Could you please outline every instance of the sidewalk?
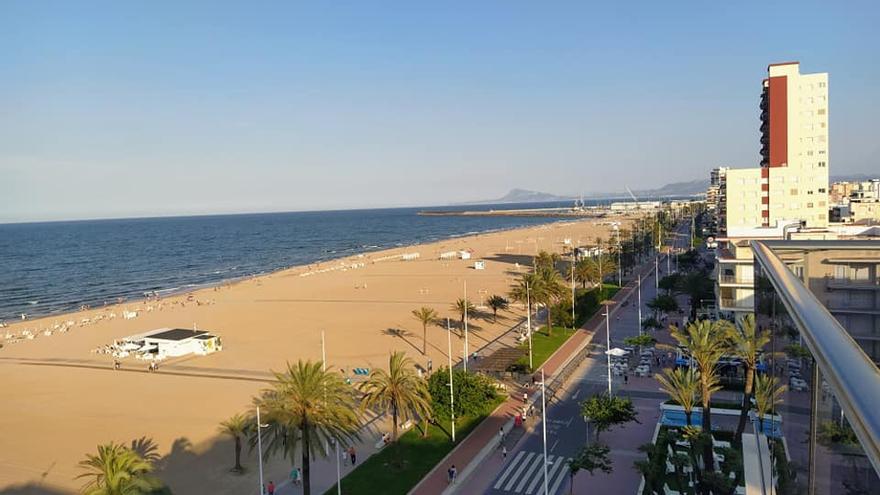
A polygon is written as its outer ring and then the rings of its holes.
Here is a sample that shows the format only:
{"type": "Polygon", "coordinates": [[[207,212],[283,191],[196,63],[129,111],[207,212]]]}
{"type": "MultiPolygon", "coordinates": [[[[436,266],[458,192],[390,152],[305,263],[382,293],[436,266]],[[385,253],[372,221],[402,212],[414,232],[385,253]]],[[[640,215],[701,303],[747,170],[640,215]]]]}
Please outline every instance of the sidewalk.
{"type": "MultiPolygon", "coordinates": [[[[459,473],[480,455],[487,446],[498,438],[499,429],[509,423],[522,405],[521,397],[524,389],[512,390],[508,400],[498,408],[478,426],[410,492],[411,495],[438,495],[448,489],[447,470],[451,465],[455,465],[459,473]]],[[[592,317],[553,354],[539,369],[543,369],[548,380],[567,363],[572,356],[591,341],[595,332],[604,326],[604,315],[600,311],[592,317]]],[[[616,303],[611,306],[610,312],[612,316],[616,314],[622,303],[636,292],[635,276],[627,285],[616,293],[612,300],[616,303]]],[[[643,281],[649,276],[653,275],[653,263],[645,263],[635,271],[643,281]]]]}

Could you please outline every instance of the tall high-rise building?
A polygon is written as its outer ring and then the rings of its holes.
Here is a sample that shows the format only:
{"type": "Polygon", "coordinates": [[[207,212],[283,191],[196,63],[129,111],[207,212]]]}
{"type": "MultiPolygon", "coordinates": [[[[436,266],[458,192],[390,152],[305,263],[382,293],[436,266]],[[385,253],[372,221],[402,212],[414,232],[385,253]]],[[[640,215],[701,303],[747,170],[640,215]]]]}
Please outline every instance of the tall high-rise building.
{"type": "Polygon", "coordinates": [[[761,227],[777,228],[787,224],[800,223],[809,228],[822,228],[828,225],[828,173],[829,155],[828,130],[828,73],[801,74],[797,61],[769,65],[767,78],[763,80],[760,104],[761,158],[760,169],[732,169],[727,172],[726,211],[725,227],[728,235],[761,227]]]}
{"type": "Polygon", "coordinates": [[[752,312],[754,307],[754,274],[749,239],[763,239],[782,238],[802,227],[815,233],[806,235],[819,238],[836,237],[829,234],[815,232],[827,229],[829,213],[828,196],[828,73],[800,74],[798,62],[770,64],[767,76],[763,81],[760,103],[761,158],[760,167],[727,170],[718,197],[723,198],[724,206],[719,208],[719,229],[722,235],[717,257],[716,295],[720,311],[742,314],[752,312]]]}

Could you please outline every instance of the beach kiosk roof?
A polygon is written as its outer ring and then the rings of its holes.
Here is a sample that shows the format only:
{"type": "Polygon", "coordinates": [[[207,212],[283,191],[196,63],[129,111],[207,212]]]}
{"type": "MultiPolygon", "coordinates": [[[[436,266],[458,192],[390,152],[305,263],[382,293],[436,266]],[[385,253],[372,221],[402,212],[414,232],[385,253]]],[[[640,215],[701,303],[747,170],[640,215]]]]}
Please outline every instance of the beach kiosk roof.
{"type": "Polygon", "coordinates": [[[210,333],[206,331],[183,329],[176,328],[172,329],[164,328],[142,335],[143,338],[147,338],[157,340],[180,341],[191,338],[211,338],[209,337],[204,337],[210,333]]]}

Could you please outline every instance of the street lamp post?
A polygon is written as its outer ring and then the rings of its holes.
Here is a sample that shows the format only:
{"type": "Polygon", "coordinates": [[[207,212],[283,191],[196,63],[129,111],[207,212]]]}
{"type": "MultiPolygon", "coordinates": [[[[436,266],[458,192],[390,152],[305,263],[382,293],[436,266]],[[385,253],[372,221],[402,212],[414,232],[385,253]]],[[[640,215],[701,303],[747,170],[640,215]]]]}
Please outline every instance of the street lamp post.
{"type": "MultiPolygon", "coordinates": [[[[341,473],[340,464],[339,445],[337,439],[331,439],[334,445],[335,454],[336,460],[337,490],[337,495],[341,495],[341,473]]],[[[322,355],[322,370],[326,372],[327,365],[325,349],[325,334],[323,329],[321,333],[322,355]]],[[[326,396],[325,399],[326,402],[326,396]]]]}
{"type": "Polygon", "coordinates": [[[658,253],[655,257],[655,289],[659,289],[659,251],[658,253]]]}
{"type": "Polygon", "coordinates": [[[464,371],[467,371],[468,360],[469,356],[468,339],[468,310],[467,287],[466,279],[464,282],[464,354],[463,367],[464,371]]]}
{"type": "Polygon", "coordinates": [[[256,413],[258,436],[258,458],[259,480],[259,494],[262,495],[264,492],[264,484],[262,458],[262,453],[261,430],[269,425],[261,424],[260,408],[258,405],[256,409],[256,413]]]}
{"type": "Polygon", "coordinates": [[[572,248],[571,261],[571,285],[572,317],[572,328],[575,329],[575,280],[574,275],[575,253],[574,248],[572,248]]]}
{"type": "Polygon", "coordinates": [[[638,283],[637,282],[638,308],[639,331],[639,335],[642,335],[643,332],[642,327],[642,313],[641,290],[641,273],[637,273],[637,277],[638,283]]]}
{"type": "Polygon", "coordinates": [[[451,416],[451,435],[453,443],[455,442],[455,426],[454,403],[453,377],[452,364],[451,328],[449,318],[447,318],[448,355],[449,381],[451,416]]]}
{"type": "Polygon", "coordinates": [[[529,346],[529,368],[531,372],[533,366],[532,343],[532,335],[531,322],[530,315],[531,317],[530,294],[530,289],[527,281],[526,283],[527,297],[527,331],[529,346]]]}
{"type": "Polygon", "coordinates": [[[617,234],[617,240],[618,276],[618,287],[622,287],[622,278],[621,255],[620,231],[618,226],[615,226],[615,230],[617,234]]]}
{"type": "Polygon", "coordinates": [[[543,457],[542,461],[543,465],[543,472],[544,494],[549,495],[548,487],[547,446],[546,419],[546,392],[544,370],[541,370],[542,402],[542,419],[543,441],[543,457]]]}
{"type": "Polygon", "coordinates": [[[614,301],[606,299],[601,302],[605,307],[606,333],[606,353],[607,375],[607,384],[609,397],[612,393],[612,384],[611,361],[611,354],[610,352],[612,348],[610,338],[610,306],[614,301]]]}

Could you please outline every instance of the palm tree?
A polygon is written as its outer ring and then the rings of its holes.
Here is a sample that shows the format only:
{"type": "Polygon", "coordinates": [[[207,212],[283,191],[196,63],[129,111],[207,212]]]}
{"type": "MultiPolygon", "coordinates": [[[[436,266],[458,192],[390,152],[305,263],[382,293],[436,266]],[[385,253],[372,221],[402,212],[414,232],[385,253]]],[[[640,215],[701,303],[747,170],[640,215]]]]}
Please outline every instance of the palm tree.
{"type": "Polygon", "coordinates": [[[527,311],[531,313],[535,299],[529,296],[532,290],[540,284],[540,281],[535,273],[522,273],[520,279],[509,291],[509,297],[513,300],[528,305],[527,311]]]}
{"type": "Polygon", "coordinates": [[[429,324],[437,319],[437,313],[434,309],[426,307],[422,307],[412,311],[413,317],[421,323],[423,327],[423,343],[422,354],[426,356],[426,344],[427,326],[429,324]]]}
{"type": "Polygon", "coordinates": [[[508,305],[508,301],[503,297],[499,295],[494,295],[489,297],[487,301],[488,306],[493,310],[493,323],[497,323],[497,313],[499,310],[503,310],[507,309],[508,305]]]}
{"type": "Polygon", "coordinates": [[[467,315],[474,312],[476,308],[471,302],[470,300],[460,298],[451,306],[452,310],[456,312],[459,316],[460,320],[460,327],[463,331],[464,326],[467,315]]]}
{"type": "Polygon", "coordinates": [[[240,473],[244,470],[240,462],[242,446],[242,437],[248,432],[249,422],[245,415],[239,413],[220,423],[220,433],[231,436],[234,440],[234,455],[235,463],[232,471],[240,473]]]}
{"type": "MultiPolygon", "coordinates": [[[[326,456],[325,444],[335,443],[344,444],[358,438],[358,430],[361,424],[353,390],[344,383],[340,375],[324,369],[321,362],[304,362],[300,360],[295,365],[288,363],[285,372],[274,372],[275,382],[261,393],[253,402],[265,412],[265,420],[268,424],[265,435],[267,440],[263,457],[267,458],[272,454],[282,453],[294,465],[296,458],[296,452],[300,451],[303,476],[303,494],[310,495],[310,460],[313,455],[326,456]]],[[[255,444],[257,432],[252,432],[251,445],[255,444]]]]}
{"type": "Polygon", "coordinates": [[[660,385],[661,390],[669,395],[670,399],[679,404],[684,410],[687,426],[691,425],[692,412],[697,403],[701,384],[699,374],[697,371],[691,368],[679,368],[672,370],[668,369],[664,369],[662,374],[656,375],[656,378],[660,385]]]}
{"type": "Polygon", "coordinates": [[[574,275],[576,282],[582,283],[582,288],[586,288],[587,283],[595,283],[594,281],[598,279],[598,264],[594,258],[585,258],[576,262],[574,269],[574,275]]]}
{"type": "Polygon", "coordinates": [[[561,259],[560,255],[556,253],[549,253],[546,251],[542,251],[533,259],[533,265],[536,271],[545,268],[552,269],[556,270],[556,265],[561,259]]]}
{"type": "Polygon", "coordinates": [[[770,332],[765,330],[761,332],[757,331],[754,314],[749,314],[744,317],[736,328],[731,328],[728,333],[729,347],[729,353],[739,358],[743,363],[745,375],[744,391],[739,422],[735,434],[737,442],[741,442],[742,435],[746,424],[748,413],[751,407],[751,400],[756,369],[758,362],[758,355],[770,340],[770,332]]]}
{"type": "Polygon", "coordinates": [[[757,415],[759,420],[760,432],[764,433],[764,416],[783,400],[782,396],[788,388],[783,384],[777,384],[776,378],[771,375],[757,375],[755,382],[755,388],[754,392],[756,405],[757,415]]]}
{"type": "Polygon", "coordinates": [[[359,390],[364,393],[361,403],[362,410],[373,407],[385,411],[390,411],[392,419],[392,430],[391,441],[396,442],[398,435],[398,425],[400,420],[420,419],[425,420],[431,415],[431,399],[425,380],[421,378],[413,371],[414,365],[413,361],[402,352],[393,352],[389,360],[389,370],[373,369],[367,381],[360,384],[359,390]]]}
{"type": "Polygon", "coordinates": [[[545,306],[546,319],[547,323],[547,335],[552,336],[552,327],[551,306],[556,303],[559,299],[567,294],[568,290],[565,286],[559,273],[556,269],[542,268],[536,273],[538,277],[538,285],[532,289],[532,297],[537,301],[545,306]]]}
{"type": "MultiPolygon", "coordinates": [[[[726,337],[731,324],[723,320],[712,322],[704,320],[688,324],[685,329],[680,329],[674,325],[670,326],[670,334],[680,345],[686,348],[699,373],[702,407],[702,427],[705,432],[711,432],[711,414],[710,405],[712,393],[720,389],[718,376],[717,363],[727,350],[726,337]]],[[[704,463],[707,469],[712,471],[714,463],[712,450],[710,444],[703,452],[704,463]]]]}
{"type": "Polygon", "coordinates": [[[86,454],[86,460],[81,461],[78,466],[88,472],[77,475],[76,479],[84,478],[88,480],[81,490],[84,495],[137,495],[161,488],[161,482],[151,474],[154,470],[152,463],[142,457],[135,451],[121,444],[110,443],[103,445],[97,445],[98,455],[86,454]]]}

